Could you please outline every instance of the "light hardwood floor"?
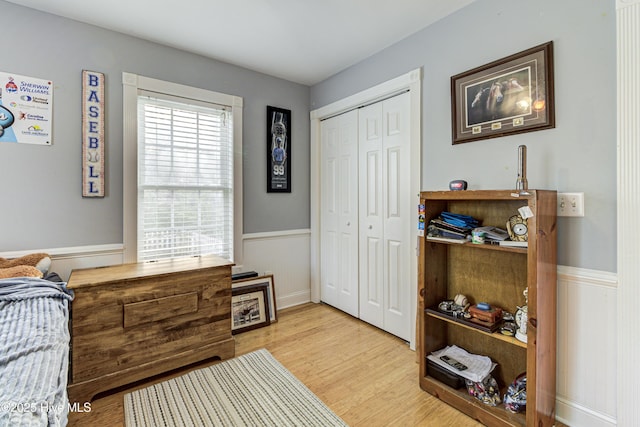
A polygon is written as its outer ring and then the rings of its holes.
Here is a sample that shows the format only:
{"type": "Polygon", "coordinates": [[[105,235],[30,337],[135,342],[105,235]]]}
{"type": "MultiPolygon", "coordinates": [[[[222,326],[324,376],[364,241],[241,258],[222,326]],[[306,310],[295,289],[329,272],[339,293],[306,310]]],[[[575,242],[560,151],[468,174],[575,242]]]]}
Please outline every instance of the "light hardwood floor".
{"type": "MultiPolygon", "coordinates": [[[[418,384],[418,366],[415,352],[410,350],[407,343],[391,335],[326,305],[310,303],[278,312],[278,321],[270,326],[236,335],[236,356],[264,347],[281,363],[308,387],[351,427],[366,426],[449,426],[464,427],[482,425],[421,390],[418,384]]],[[[70,426],[124,426],[123,398],[125,393],[186,372],[182,370],[98,398],[92,402],[90,412],[70,414],[70,426]]],[[[196,366],[202,368],[207,363],[196,366]]]]}

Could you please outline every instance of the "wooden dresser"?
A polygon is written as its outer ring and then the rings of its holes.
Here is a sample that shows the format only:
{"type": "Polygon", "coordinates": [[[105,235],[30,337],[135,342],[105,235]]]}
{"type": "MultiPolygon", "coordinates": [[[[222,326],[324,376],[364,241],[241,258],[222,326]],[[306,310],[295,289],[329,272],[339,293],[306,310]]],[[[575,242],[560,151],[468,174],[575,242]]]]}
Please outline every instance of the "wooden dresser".
{"type": "Polygon", "coordinates": [[[71,357],[69,397],[72,402],[88,402],[98,393],[213,357],[225,359],[235,356],[235,343],[231,333],[231,262],[215,256],[206,256],[156,262],[126,264],[107,267],[73,270],[67,285],[75,294],[71,312],[71,357]]]}

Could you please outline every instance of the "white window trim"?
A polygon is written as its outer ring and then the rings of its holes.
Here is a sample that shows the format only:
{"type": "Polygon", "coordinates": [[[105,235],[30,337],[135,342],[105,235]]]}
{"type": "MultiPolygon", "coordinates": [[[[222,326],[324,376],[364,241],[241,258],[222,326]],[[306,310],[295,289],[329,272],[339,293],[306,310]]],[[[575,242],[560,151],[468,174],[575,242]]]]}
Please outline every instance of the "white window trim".
{"type": "Polygon", "coordinates": [[[242,263],[243,208],[242,181],[242,117],[243,99],[239,97],[141,76],[123,71],[122,79],[123,87],[123,230],[124,258],[125,263],[137,262],[137,166],[138,162],[137,147],[138,134],[137,113],[138,91],[142,90],[167,94],[178,97],[231,106],[233,115],[234,171],[234,263],[238,265],[242,263]]]}

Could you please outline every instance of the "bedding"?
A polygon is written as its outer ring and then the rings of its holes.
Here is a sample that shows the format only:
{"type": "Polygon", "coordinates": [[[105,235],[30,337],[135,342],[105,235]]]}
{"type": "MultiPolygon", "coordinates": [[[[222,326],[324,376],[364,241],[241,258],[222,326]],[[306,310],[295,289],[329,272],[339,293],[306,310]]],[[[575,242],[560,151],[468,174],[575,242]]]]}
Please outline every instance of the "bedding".
{"type": "Polygon", "coordinates": [[[67,384],[70,336],[68,323],[70,302],[73,298],[72,292],[66,288],[66,283],[30,277],[0,279],[0,426],[66,426],[69,408],[66,388],[67,384]]]}

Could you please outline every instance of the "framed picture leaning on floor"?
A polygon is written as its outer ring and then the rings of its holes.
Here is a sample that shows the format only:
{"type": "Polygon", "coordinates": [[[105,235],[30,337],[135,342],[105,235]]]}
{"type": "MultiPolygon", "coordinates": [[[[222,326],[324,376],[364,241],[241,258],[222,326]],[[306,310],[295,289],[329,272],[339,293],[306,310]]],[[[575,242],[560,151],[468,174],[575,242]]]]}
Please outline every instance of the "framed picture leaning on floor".
{"type": "Polygon", "coordinates": [[[270,325],[270,320],[268,294],[268,285],[265,283],[235,288],[232,289],[231,311],[232,317],[232,334],[234,334],[270,325]]]}

